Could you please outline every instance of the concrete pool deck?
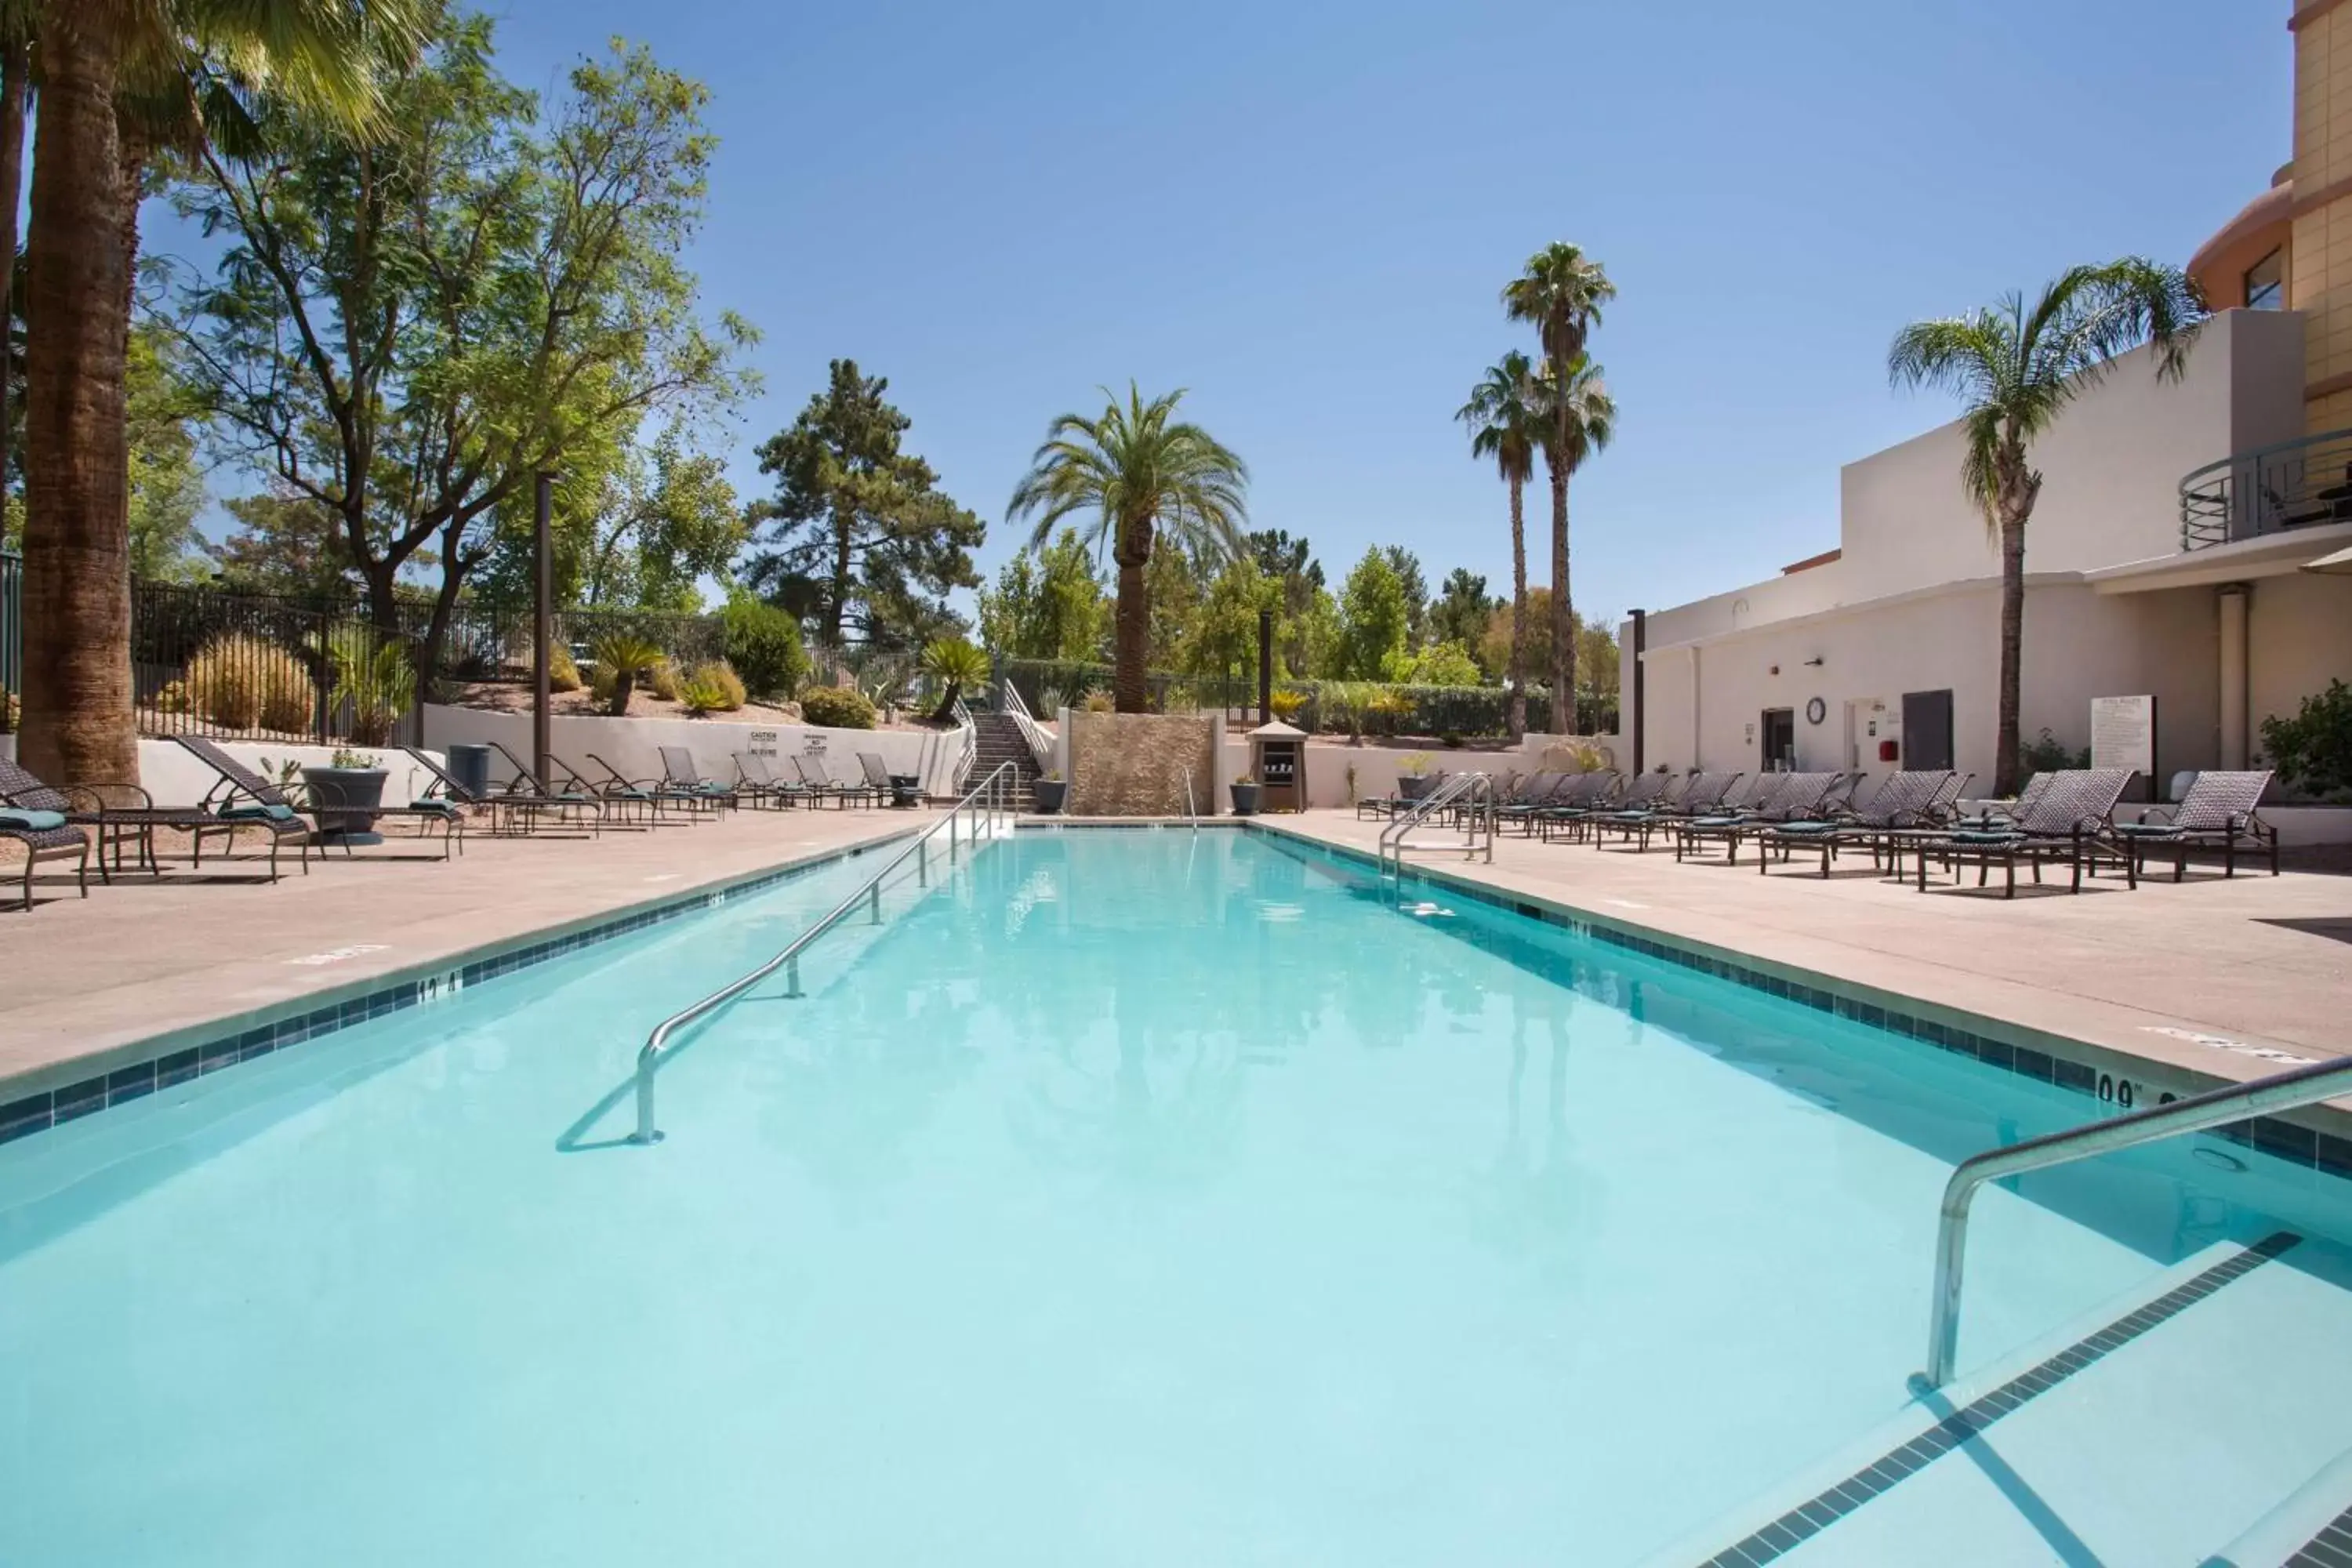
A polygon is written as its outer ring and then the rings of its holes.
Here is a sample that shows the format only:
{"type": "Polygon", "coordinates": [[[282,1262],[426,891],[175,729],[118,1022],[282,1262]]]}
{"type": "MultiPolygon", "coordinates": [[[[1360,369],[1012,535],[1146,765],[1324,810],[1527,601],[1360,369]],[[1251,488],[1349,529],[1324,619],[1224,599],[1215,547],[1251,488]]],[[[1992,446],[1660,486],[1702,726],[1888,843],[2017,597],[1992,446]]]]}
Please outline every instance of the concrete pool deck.
{"type": "MultiPolygon", "coordinates": [[[[2026,1032],[2084,1043],[2142,1063],[2161,1088],[2258,1078],[2293,1065],[2263,1051],[2316,1059],[2352,1054],[2352,877],[2261,869],[2224,880],[2219,864],[2190,863],[2187,881],[2173,884],[2168,865],[2129,891],[2119,874],[2102,875],[2071,896],[2061,880],[2037,890],[2022,879],[2014,901],[2000,899],[1998,871],[1989,890],[1930,879],[1927,893],[1874,872],[1866,856],[1843,856],[1827,881],[1803,855],[1759,877],[1750,846],[1728,867],[1719,851],[1705,861],[1676,863],[1670,846],[1654,841],[1649,852],[1500,837],[1492,864],[1463,858],[1457,835],[1417,829],[1409,859],[1415,868],[1516,894],[1601,921],[1918,1001],[2026,1032]]],[[[1385,824],[1344,811],[1260,819],[1273,830],[1370,853],[1385,824]]]]}
{"type": "Polygon", "coordinates": [[[415,841],[396,828],[381,848],[314,859],[306,878],[287,855],[278,884],[260,882],[255,860],[238,859],[196,878],[182,858],[160,880],[132,872],[103,886],[93,869],[86,901],[54,865],[42,868],[32,911],[0,910],[0,1100],[110,1067],[137,1043],[445,961],[460,953],[811,860],[927,826],[941,815],[932,810],[798,808],[727,812],[719,821],[583,837],[491,837],[485,830],[469,834],[463,855],[445,862],[404,858],[437,851],[437,840],[415,841]]]}

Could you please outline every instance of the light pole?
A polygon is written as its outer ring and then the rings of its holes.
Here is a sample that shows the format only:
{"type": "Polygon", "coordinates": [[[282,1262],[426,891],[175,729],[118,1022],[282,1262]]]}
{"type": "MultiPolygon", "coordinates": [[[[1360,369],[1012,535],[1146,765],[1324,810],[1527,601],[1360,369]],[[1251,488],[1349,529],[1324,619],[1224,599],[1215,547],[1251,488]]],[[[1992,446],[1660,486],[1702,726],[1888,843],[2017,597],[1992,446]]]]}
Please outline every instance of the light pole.
{"type": "Polygon", "coordinates": [[[542,795],[550,789],[551,731],[551,516],[553,472],[541,469],[535,477],[534,556],[534,629],[532,757],[538,789],[542,795]]]}

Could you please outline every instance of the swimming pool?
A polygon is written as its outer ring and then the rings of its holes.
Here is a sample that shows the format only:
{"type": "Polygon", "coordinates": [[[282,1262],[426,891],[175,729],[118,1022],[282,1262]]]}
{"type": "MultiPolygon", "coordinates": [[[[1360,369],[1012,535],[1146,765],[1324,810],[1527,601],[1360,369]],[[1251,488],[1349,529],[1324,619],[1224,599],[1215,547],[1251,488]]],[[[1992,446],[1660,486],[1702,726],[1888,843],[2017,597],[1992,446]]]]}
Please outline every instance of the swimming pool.
{"type": "MultiPolygon", "coordinates": [[[[1958,1157],[2095,1115],[2089,1097],[1426,886],[1397,906],[1358,865],[1252,832],[1065,832],[997,841],[812,954],[799,1001],[764,986],[719,1016],[661,1073],[661,1145],[626,1146],[626,1100],[587,1127],[656,1021],[757,963],[870,872],[856,860],[0,1147],[0,1563],[1622,1563],[1669,1547],[1902,1415],[1922,1346],[1937,1194],[1958,1157]]],[[[2173,1266],[2291,1230],[2302,1242],[2276,1266],[2315,1337],[2344,1329],[2338,1183],[2236,1148],[2223,1170],[2183,1142],[1985,1191],[1972,1232],[1963,1367],[2063,1331],[2173,1266]]],[[[2352,1376],[2332,1365],[2246,1391],[2277,1451],[2238,1474],[2201,1452],[2210,1538],[2182,1543],[2175,1499],[2140,1497],[2115,1526],[2061,1521],[2106,1562],[2198,1561],[2352,1442],[2352,1376]]],[[[2116,1411],[2118,1453],[2159,1446],[2116,1411]]]]}

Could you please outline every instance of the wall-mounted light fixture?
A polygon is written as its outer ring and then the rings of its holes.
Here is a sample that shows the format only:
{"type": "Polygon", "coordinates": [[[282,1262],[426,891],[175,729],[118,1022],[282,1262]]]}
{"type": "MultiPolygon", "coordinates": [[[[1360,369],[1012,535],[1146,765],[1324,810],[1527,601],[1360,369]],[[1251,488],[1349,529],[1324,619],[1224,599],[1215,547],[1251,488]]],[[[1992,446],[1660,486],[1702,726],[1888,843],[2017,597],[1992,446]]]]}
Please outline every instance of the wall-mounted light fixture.
{"type": "Polygon", "coordinates": [[[1822,657],[1817,656],[1804,661],[1807,668],[1820,668],[1823,666],[1824,661],[1822,657]]]}

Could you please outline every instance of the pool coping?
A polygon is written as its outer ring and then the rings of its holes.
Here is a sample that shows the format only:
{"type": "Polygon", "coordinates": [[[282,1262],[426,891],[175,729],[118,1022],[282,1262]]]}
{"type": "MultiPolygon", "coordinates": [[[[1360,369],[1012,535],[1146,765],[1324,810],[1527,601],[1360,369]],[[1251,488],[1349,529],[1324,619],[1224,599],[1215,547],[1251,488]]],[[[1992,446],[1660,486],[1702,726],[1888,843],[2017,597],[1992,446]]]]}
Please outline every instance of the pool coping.
{"type": "Polygon", "coordinates": [[[914,824],[882,836],[837,846],[483,943],[239,1012],[225,1014],[0,1079],[0,1145],[89,1115],[388,1014],[454,997],[467,986],[516,972],[775,886],[821,868],[898,845],[925,829],[914,824]]]}
{"type": "MultiPolygon", "coordinates": [[[[1422,862],[1403,865],[1403,877],[1586,937],[1896,1034],[2028,1079],[2079,1092],[2119,1111],[2242,1082],[2011,1020],[1998,1018],[1594,911],[1532,891],[1502,888],[1422,862]]],[[[2352,1115],[2325,1104],[2220,1126],[2197,1135],[2212,1137],[2338,1178],[2352,1179],[2352,1115]]],[[[1242,826],[1377,872],[1376,854],[1286,825],[1252,819],[1242,826]]]]}

